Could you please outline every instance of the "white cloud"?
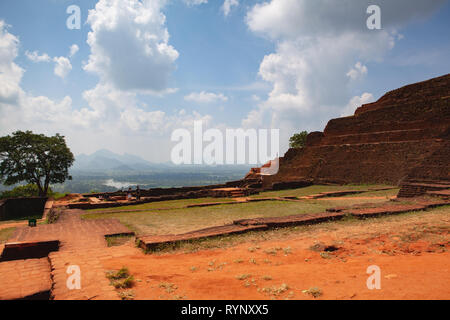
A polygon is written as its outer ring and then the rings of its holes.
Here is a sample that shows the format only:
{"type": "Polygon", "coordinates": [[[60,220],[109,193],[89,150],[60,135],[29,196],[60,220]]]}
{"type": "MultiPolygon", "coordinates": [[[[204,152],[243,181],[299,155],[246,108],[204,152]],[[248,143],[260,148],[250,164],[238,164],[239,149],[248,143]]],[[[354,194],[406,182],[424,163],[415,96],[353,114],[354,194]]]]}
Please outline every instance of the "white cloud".
{"type": "MultiPolygon", "coordinates": [[[[174,128],[191,128],[194,120],[202,120],[206,123],[211,123],[212,119],[209,115],[201,115],[195,112],[169,115],[155,107],[150,107],[144,104],[140,103],[135,92],[118,90],[110,84],[100,83],[92,89],[84,92],[83,97],[88,104],[81,108],[74,108],[71,97],[67,96],[56,101],[44,96],[35,96],[23,90],[20,86],[20,82],[25,71],[16,65],[14,61],[17,57],[19,44],[18,38],[8,32],[5,23],[0,20],[0,135],[5,135],[17,130],[31,130],[35,132],[52,135],[58,132],[66,136],[69,145],[74,153],[87,152],[92,152],[100,148],[108,148],[115,151],[128,152],[141,155],[156,161],[165,161],[169,160],[171,146],[170,133],[174,128]]],[[[67,63],[64,57],[56,57],[62,66],[67,63]]],[[[65,69],[60,70],[64,75],[65,69]]]]}
{"type": "Polygon", "coordinates": [[[41,62],[50,62],[51,60],[50,56],[46,53],[44,53],[41,55],[36,51],[31,52],[27,51],[26,50],[25,54],[27,58],[31,61],[36,63],[41,62]]]}
{"type": "Polygon", "coordinates": [[[47,53],[41,55],[36,51],[31,52],[27,51],[25,53],[26,57],[30,60],[36,63],[41,62],[48,62],[52,61],[55,63],[54,70],[54,74],[61,78],[65,78],[72,69],[72,65],[70,60],[79,50],[78,45],[74,44],[70,47],[69,57],[65,57],[63,56],[51,58],[47,53]]]}
{"type": "Polygon", "coordinates": [[[193,92],[183,98],[187,101],[191,101],[199,103],[212,103],[220,101],[224,102],[228,101],[228,97],[227,97],[221,93],[217,93],[219,94],[208,92],[203,91],[199,92],[193,92]]]}
{"type": "Polygon", "coordinates": [[[224,14],[224,16],[228,16],[231,11],[231,10],[233,6],[237,6],[239,5],[239,1],[237,0],[224,0],[223,4],[221,8],[224,14]]]}
{"type": "Polygon", "coordinates": [[[64,79],[72,69],[72,67],[71,63],[69,59],[61,56],[62,57],[56,57],[52,59],[55,63],[54,74],[58,76],[59,77],[64,79]]]}
{"type": "Polygon", "coordinates": [[[194,6],[208,3],[208,0],[183,0],[183,2],[189,6],[194,6]]]}
{"type": "MultiPolygon", "coordinates": [[[[369,0],[341,0],[335,3],[325,0],[273,0],[257,4],[251,8],[247,15],[247,24],[252,31],[268,36],[274,39],[295,39],[299,37],[330,36],[347,32],[372,32],[366,28],[366,19],[370,16],[366,14],[366,10],[373,1],[369,0]]],[[[376,4],[381,7],[382,29],[388,29],[397,28],[414,19],[427,17],[443,4],[447,0],[432,0],[428,1],[418,0],[378,0],[376,4]]]]}
{"type": "Polygon", "coordinates": [[[373,102],[375,100],[372,94],[368,92],[364,93],[360,96],[356,96],[352,98],[351,99],[345,108],[340,115],[341,117],[349,116],[353,115],[356,109],[362,105],[365,104],[373,102]]]}
{"type": "MultiPolygon", "coordinates": [[[[366,62],[381,62],[384,56],[395,44],[398,39],[398,28],[415,18],[430,15],[444,0],[426,2],[417,0],[379,1],[382,13],[382,30],[368,30],[366,24],[368,0],[343,0],[333,6],[328,0],[271,0],[254,5],[248,12],[246,19],[249,29],[255,33],[273,41],[276,46],[275,52],[265,56],[260,64],[259,76],[273,86],[266,100],[259,103],[241,123],[246,126],[260,126],[262,121],[266,127],[281,128],[280,135],[283,150],[287,147],[288,138],[294,131],[305,130],[321,130],[329,119],[354,110],[355,98],[351,99],[350,92],[351,80],[359,78],[367,73],[366,62]]],[[[368,98],[367,94],[362,94],[358,103],[368,98]]]]}
{"type": "Polygon", "coordinates": [[[360,62],[357,62],[347,73],[346,75],[351,79],[354,80],[361,78],[366,75],[368,71],[367,67],[360,62]]]}
{"type": "Polygon", "coordinates": [[[141,1],[135,0],[124,1],[108,0],[101,0],[96,4],[95,9],[89,11],[88,22],[92,29],[89,33],[87,42],[91,48],[89,60],[84,67],[85,70],[99,75],[102,82],[110,84],[120,90],[133,90],[137,92],[161,92],[167,89],[170,75],[175,68],[175,62],[179,54],[169,43],[169,34],[165,25],[165,15],[160,11],[165,2],[160,0],[145,0],[141,1]]]}
{"type": "Polygon", "coordinates": [[[0,105],[3,103],[11,103],[16,102],[22,91],[20,87],[20,83],[24,70],[13,62],[17,55],[19,42],[18,38],[7,31],[7,26],[4,21],[0,20],[0,105]]]}
{"type": "Polygon", "coordinates": [[[70,48],[70,50],[69,57],[73,57],[79,50],[79,46],[75,44],[73,44],[70,48]]]}

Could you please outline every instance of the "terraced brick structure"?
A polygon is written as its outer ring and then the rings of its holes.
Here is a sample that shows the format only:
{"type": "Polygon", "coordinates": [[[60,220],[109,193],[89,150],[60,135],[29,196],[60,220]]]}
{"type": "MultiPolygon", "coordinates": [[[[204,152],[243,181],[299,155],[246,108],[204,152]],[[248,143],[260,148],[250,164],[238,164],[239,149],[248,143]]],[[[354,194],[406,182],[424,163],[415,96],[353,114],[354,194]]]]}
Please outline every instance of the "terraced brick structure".
{"type": "Polygon", "coordinates": [[[384,183],[402,185],[400,196],[414,196],[432,190],[446,189],[450,187],[449,159],[450,151],[450,74],[413,84],[388,92],[376,102],[363,105],[357,109],[354,115],[330,120],[323,132],[313,132],[308,135],[305,148],[291,149],[280,159],[280,171],[274,176],[261,175],[258,168],[251,170],[244,180],[250,183],[261,181],[263,189],[269,189],[280,184],[288,184],[306,182],[317,183],[384,183]]]}

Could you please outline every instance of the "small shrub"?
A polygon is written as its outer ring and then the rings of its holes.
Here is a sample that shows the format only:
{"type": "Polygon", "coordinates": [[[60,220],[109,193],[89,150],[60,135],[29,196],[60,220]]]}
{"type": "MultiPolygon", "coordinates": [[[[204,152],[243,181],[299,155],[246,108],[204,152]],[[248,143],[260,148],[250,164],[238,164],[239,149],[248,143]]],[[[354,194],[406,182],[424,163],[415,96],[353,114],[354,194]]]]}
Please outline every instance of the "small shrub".
{"type": "Polygon", "coordinates": [[[50,210],[47,216],[47,224],[51,224],[56,223],[60,216],[60,215],[64,209],[67,209],[64,207],[56,207],[58,208],[54,208],[50,209],[50,210]]]}
{"type": "Polygon", "coordinates": [[[236,275],[236,279],[241,280],[245,280],[249,278],[250,276],[251,278],[251,274],[242,274],[237,276],[236,275]]]}
{"type": "Polygon", "coordinates": [[[130,276],[128,269],[126,267],[122,267],[121,269],[116,272],[114,271],[110,271],[107,273],[107,277],[110,281],[110,282],[116,289],[120,289],[131,288],[134,284],[134,278],[131,274],[130,276]]]}
{"type": "Polygon", "coordinates": [[[313,287],[307,290],[303,290],[302,292],[306,294],[308,294],[314,297],[315,298],[316,298],[322,295],[323,294],[321,289],[316,287],[313,287]]]}
{"type": "Polygon", "coordinates": [[[134,300],[135,294],[133,290],[125,290],[118,293],[120,298],[123,300],[134,300]]]}
{"type": "Polygon", "coordinates": [[[177,289],[179,288],[174,284],[172,283],[168,283],[164,282],[159,284],[159,287],[165,289],[167,293],[172,293],[177,289]]]}

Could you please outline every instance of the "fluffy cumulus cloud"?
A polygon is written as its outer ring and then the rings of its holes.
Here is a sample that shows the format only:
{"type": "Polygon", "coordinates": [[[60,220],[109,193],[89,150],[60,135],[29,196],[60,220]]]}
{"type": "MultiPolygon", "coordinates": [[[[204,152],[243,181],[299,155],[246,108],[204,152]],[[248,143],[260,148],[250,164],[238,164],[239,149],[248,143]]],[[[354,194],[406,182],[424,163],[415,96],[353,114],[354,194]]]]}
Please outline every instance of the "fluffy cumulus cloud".
{"type": "Polygon", "coordinates": [[[359,107],[364,104],[371,103],[369,102],[374,102],[374,98],[372,94],[370,93],[365,92],[360,96],[354,96],[349,102],[343,110],[340,116],[344,117],[347,116],[352,116],[358,107],[359,107]]]}
{"type": "Polygon", "coordinates": [[[193,92],[188,95],[184,97],[184,100],[189,101],[191,101],[199,103],[209,103],[220,102],[224,102],[228,101],[228,97],[221,93],[216,94],[216,93],[202,91],[200,92],[193,92]]]}
{"type": "Polygon", "coordinates": [[[24,70],[16,64],[14,62],[18,52],[19,39],[7,31],[7,26],[4,21],[0,20],[0,92],[0,105],[3,103],[9,103],[16,102],[22,92],[20,85],[20,81],[24,72],[24,70]]]}
{"type": "Polygon", "coordinates": [[[41,62],[50,62],[51,60],[50,56],[47,53],[39,54],[38,51],[34,51],[32,52],[26,51],[25,56],[31,61],[36,63],[41,62]]]}
{"type": "Polygon", "coordinates": [[[239,5],[239,1],[237,0],[224,0],[223,4],[221,8],[223,12],[224,16],[228,16],[230,13],[233,6],[237,6],[239,5]]]}
{"type": "MultiPolygon", "coordinates": [[[[43,96],[34,96],[24,91],[20,85],[25,70],[20,67],[14,62],[18,55],[18,49],[20,44],[18,38],[9,32],[7,26],[4,21],[0,20],[0,129],[2,135],[18,129],[34,129],[44,133],[51,133],[55,130],[61,130],[71,123],[77,124],[75,120],[77,114],[72,109],[72,100],[68,95],[59,101],[55,101],[43,96]]],[[[29,52],[24,55],[34,57],[41,57],[44,55],[34,54],[29,52]]],[[[36,58],[38,61],[43,59],[36,58]]]]}
{"type": "Polygon", "coordinates": [[[371,1],[363,0],[343,0],[333,5],[328,0],[272,0],[254,5],[247,13],[246,22],[251,31],[274,42],[276,46],[275,52],[265,56],[260,64],[259,73],[260,77],[272,85],[272,89],[267,98],[248,114],[242,123],[246,126],[258,126],[262,122],[276,128],[282,128],[280,141],[288,141],[288,137],[296,130],[322,130],[330,116],[338,116],[354,111],[356,103],[363,103],[374,98],[369,92],[351,99],[349,87],[362,78],[368,71],[365,63],[382,61],[384,54],[392,48],[400,37],[398,31],[402,26],[413,19],[425,17],[433,12],[445,0],[425,1],[414,0],[380,1],[376,2],[381,8],[382,30],[369,30],[366,25],[366,19],[370,16],[365,12],[371,1]]]}
{"type": "Polygon", "coordinates": [[[54,73],[59,77],[64,78],[66,77],[68,73],[72,70],[72,66],[70,61],[68,58],[64,57],[60,56],[62,57],[55,57],[53,60],[55,63],[54,73]]]}
{"type": "MultiPolygon", "coordinates": [[[[79,107],[74,107],[71,97],[67,96],[57,100],[48,97],[32,95],[21,88],[20,83],[25,71],[15,63],[20,45],[19,39],[8,31],[7,25],[0,19],[0,135],[8,134],[16,130],[32,130],[36,132],[53,135],[58,132],[65,135],[71,148],[75,153],[86,152],[93,152],[100,148],[108,148],[115,151],[125,151],[133,153],[159,161],[167,161],[170,155],[170,132],[176,128],[186,127],[190,128],[195,120],[202,120],[206,123],[211,123],[211,117],[194,112],[185,112],[170,115],[154,106],[148,106],[139,101],[137,92],[130,90],[118,90],[113,83],[101,81],[93,88],[84,92],[83,97],[87,104],[79,107]],[[156,146],[158,153],[152,152],[156,146]]],[[[59,75],[64,76],[70,68],[69,58],[77,53],[76,47],[72,46],[68,57],[53,57],[57,66],[59,75]]],[[[28,52],[25,56],[38,57],[43,55],[28,52]]]]}
{"type": "Polygon", "coordinates": [[[61,56],[52,58],[46,53],[41,54],[37,51],[30,52],[28,51],[25,52],[25,56],[31,61],[35,63],[44,62],[49,62],[53,61],[55,65],[54,66],[54,74],[59,77],[63,79],[67,76],[72,69],[72,65],[70,60],[79,50],[78,45],[74,44],[70,48],[68,57],[61,56]]]}
{"type": "Polygon", "coordinates": [[[175,68],[175,62],[179,54],[169,43],[169,34],[165,25],[165,15],[160,11],[165,2],[161,0],[131,0],[127,1],[111,0],[101,0],[96,4],[95,9],[89,11],[87,22],[91,27],[87,41],[91,49],[91,53],[88,61],[84,68],[85,70],[99,75],[102,82],[110,84],[115,88],[121,90],[133,90],[137,92],[145,92],[154,93],[163,92],[168,86],[170,75],[175,68]]]}
{"type": "Polygon", "coordinates": [[[348,72],[346,75],[351,79],[354,80],[361,78],[366,75],[368,71],[367,67],[360,62],[357,62],[348,72]]]}
{"type": "Polygon", "coordinates": [[[75,44],[73,44],[70,48],[70,50],[69,57],[72,58],[79,50],[79,46],[75,44]]]}

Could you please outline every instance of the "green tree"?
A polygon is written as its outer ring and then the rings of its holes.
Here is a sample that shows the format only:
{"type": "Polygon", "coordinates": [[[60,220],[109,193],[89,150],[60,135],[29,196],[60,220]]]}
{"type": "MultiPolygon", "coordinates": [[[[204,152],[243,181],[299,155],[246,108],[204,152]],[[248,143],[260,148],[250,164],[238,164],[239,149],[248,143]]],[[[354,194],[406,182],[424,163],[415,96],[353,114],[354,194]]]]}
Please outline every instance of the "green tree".
{"type": "Polygon", "coordinates": [[[290,149],[291,148],[302,148],[305,146],[308,133],[307,131],[302,131],[302,132],[294,134],[289,140],[290,149]]]}
{"type": "Polygon", "coordinates": [[[17,131],[11,135],[0,137],[0,182],[6,185],[13,185],[24,181],[36,185],[39,191],[39,196],[46,196],[50,185],[54,183],[62,183],[67,179],[71,180],[68,170],[74,161],[74,156],[66,144],[64,137],[58,134],[54,136],[48,137],[42,134],[34,134],[30,131],[17,131]]]}
{"type": "MultiPolygon", "coordinates": [[[[34,197],[39,196],[39,190],[36,184],[28,184],[26,185],[17,186],[11,190],[4,191],[0,193],[0,198],[8,198],[29,197],[34,197]]],[[[49,187],[47,193],[48,196],[54,196],[54,194],[51,188],[52,187],[49,187]]]]}

